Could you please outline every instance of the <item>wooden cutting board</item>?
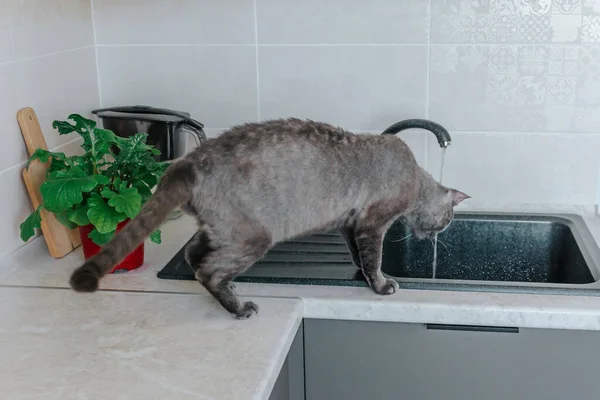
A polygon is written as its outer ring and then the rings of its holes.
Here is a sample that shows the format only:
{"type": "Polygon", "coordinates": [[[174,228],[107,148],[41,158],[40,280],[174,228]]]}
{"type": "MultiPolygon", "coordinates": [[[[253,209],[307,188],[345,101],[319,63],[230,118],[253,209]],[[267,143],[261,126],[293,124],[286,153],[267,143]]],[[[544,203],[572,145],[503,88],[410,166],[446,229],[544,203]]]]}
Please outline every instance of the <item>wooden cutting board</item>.
{"type": "MultiPolygon", "coordinates": [[[[50,254],[55,258],[61,258],[70,252],[81,244],[78,229],[69,229],[60,223],[53,214],[44,210],[41,214],[41,229],[50,254]]],[[[41,130],[38,119],[35,112],[32,108],[28,107],[22,109],[17,112],[17,119],[30,157],[37,148],[48,149],[46,142],[41,130]]],[[[29,168],[23,169],[23,178],[26,185],[34,210],[42,203],[42,197],[40,191],[40,186],[45,180],[46,174],[51,161],[42,164],[38,159],[30,163],[29,168]]]]}

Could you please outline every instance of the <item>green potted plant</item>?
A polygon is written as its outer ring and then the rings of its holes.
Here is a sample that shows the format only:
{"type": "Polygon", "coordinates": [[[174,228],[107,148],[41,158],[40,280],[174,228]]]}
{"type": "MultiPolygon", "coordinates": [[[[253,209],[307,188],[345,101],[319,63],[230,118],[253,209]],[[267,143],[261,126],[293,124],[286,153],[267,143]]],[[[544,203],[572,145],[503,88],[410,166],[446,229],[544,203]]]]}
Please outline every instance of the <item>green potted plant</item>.
{"type": "MultiPolygon", "coordinates": [[[[72,121],[53,121],[53,127],[62,135],[77,133],[83,140],[81,146],[83,150],[83,155],[67,156],[63,153],[37,149],[27,162],[27,168],[32,160],[38,159],[42,162],[51,161],[45,181],[40,188],[43,203],[27,217],[20,227],[22,241],[28,241],[35,233],[34,229],[41,227],[41,208],[53,213],[62,224],[71,229],[78,226],[84,254],[86,259],[97,253],[102,245],[108,242],[116,231],[120,230],[127,222],[138,214],[142,206],[150,196],[169,163],[156,161],[154,156],[160,154],[159,150],[150,145],[146,144],[147,134],[139,133],[128,138],[118,137],[111,131],[97,127],[96,122],[76,114],[72,114],[66,119],[72,121]]],[[[144,247],[143,243],[118,265],[113,270],[131,270],[143,264],[144,247]]],[[[160,231],[156,230],[149,238],[156,243],[161,243],[160,231]]]]}

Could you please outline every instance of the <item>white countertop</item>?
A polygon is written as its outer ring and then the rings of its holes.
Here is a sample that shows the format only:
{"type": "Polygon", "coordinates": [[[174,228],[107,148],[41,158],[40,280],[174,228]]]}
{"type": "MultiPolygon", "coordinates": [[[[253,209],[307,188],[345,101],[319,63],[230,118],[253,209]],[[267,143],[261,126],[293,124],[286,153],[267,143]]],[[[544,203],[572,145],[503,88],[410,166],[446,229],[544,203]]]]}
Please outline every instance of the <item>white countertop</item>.
{"type": "MultiPolygon", "coordinates": [[[[146,264],[138,270],[125,274],[109,275],[100,282],[101,291],[91,294],[79,294],[67,289],[70,272],[84,260],[80,248],[58,261],[49,256],[43,239],[39,238],[0,262],[0,354],[5,355],[0,372],[0,398],[28,399],[45,392],[44,399],[101,399],[176,398],[193,395],[200,399],[267,399],[301,318],[317,318],[531,327],[537,328],[600,330],[600,297],[416,290],[402,290],[390,296],[380,296],[365,288],[237,283],[237,292],[244,297],[251,297],[261,308],[257,317],[240,321],[234,319],[221,309],[198,283],[190,281],[160,280],[155,275],[188,240],[196,230],[193,221],[185,216],[178,220],[169,222],[163,228],[163,244],[146,243],[146,264]],[[9,391],[18,388],[20,394],[16,396],[9,391]]],[[[584,219],[596,241],[600,240],[600,220],[586,214],[584,219]]],[[[565,210],[543,209],[548,212],[565,210]]]]}
{"type": "Polygon", "coordinates": [[[187,399],[212,400],[235,399],[243,400],[268,398],[301,320],[301,301],[291,299],[273,299],[263,304],[262,315],[242,323],[222,313],[217,303],[207,296],[178,294],[102,292],[89,296],[82,296],[70,290],[29,288],[3,288],[0,292],[0,341],[0,399],[187,399]]]}

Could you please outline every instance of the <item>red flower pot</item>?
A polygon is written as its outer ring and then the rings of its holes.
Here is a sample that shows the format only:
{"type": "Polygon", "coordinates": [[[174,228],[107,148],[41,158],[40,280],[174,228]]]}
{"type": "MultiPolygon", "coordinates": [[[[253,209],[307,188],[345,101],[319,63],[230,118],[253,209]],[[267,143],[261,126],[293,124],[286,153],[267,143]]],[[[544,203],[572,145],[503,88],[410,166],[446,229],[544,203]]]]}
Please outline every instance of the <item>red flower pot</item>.
{"type": "MultiPolygon", "coordinates": [[[[122,270],[130,271],[139,267],[144,263],[144,243],[139,246],[111,270],[110,273],[122,270]]],[[[84,255],[86,260],[98,253],[101,247],[94,243],[87,235],[95,228],[90,224],[88,225],[79,227],[79,232],[84,255]]],[[[121,230],[129,221],[128,219],[118,224],[117,231],[121,230]]]]}

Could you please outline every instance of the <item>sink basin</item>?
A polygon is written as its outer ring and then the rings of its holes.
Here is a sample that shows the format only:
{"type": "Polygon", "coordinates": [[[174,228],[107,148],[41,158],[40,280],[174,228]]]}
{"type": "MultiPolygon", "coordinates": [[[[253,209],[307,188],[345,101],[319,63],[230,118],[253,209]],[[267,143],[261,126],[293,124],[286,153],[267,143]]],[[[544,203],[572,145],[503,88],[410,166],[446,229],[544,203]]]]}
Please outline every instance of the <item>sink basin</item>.
{"type": "MultiPolygon", "coordinates": [[[[454,280],[473,280],[503,282],[531,282],[585,284],[595,282],[594,277],[578,243],[573,234],[572,225],[569,220],[557,217],[509,216],[492,216],[467,214],[457,216],[446,230],[438,235],[436,274],[436,278],[454,280]]],[[[390,276],[406,278],[432,278],[434,247],[432,242],[419,240],[410,235],[410,230],[400,223],[396,223],[388,230],[384,243],[382,271],[390,276]]]]}
{"type": "MultiPolygon", "coordinates": [[[[419,240],[409,235],[410,231],[398,221],[391,226],[384,239],[382,263],[382,272],[399,283],[401,289],[520,292],[525,293],[547,293],[577,295],[600,295],[600,251],[582,218],[576,215],[548,214],[464,213],[459,211],[449,227],[439,237],[437,256],[436,277],[433,279],[433,242],[419,240]]],[[[264,257],[234,280],[240,282],[348,286],[368,286],[361,272],[354,266],[345,243],[339,232],[333,231],[292,239],[274,246],[264,257]]],[[[156,276],[163,279],[195,279],[191,269],[184,259],[184,246],[156,276]]]]}

